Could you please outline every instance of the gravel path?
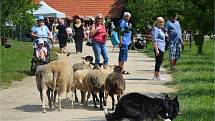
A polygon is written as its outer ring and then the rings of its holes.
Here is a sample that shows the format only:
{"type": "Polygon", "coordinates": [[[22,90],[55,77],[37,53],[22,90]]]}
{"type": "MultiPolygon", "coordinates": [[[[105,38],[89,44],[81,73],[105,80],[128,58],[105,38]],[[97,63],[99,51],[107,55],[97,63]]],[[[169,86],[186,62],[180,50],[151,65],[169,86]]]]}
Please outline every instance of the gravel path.
{"type": "MultiPolygon", "coordinates": [[[[99,109],[94,109],[93,106],[92,100],[90,97],[90,104],[88,108],[83,108],[83,106],[78,103],[74,105],[74,108],[72,108],[65,103],[65,100],[63,100],[63,108],[62,112],[49,110],[45,114],[41,112],[41,103],[38,90],[36,89],[35,76],[29,76],[21,81],[14,81],[10,88],[1,90],[0,92],[1,110],[0,117],[1,121],[61,121],[105,121],[104,115],[104,111],[99,111],[99,109]]],[[[154,58],[148,58],[145,54],[134,51],[129,51],[128,61],[126,64],[126,70],[132,73],[129,75],[123,75],[126,80],[126,93],[131,92],[138,92],[148,94],[152,96],[156,96],[161,93],[165,93],[174,92],[175,90],[164,85],[164,83],[172,80],[171,76],[167,73],[165,69],[161,68],[161,76],[167,80],[163,81],[152,81],[154,66],[154,58]]],[[[77,54],[73,54],[70,58],[73,63],[76,63],[81,61],[80,57],[88,55],[93,55],[92,49],[90,47],[84,46],[84,52],[77,54]]],[[[117,63],[119,49],[115,49],[112,51],[111,43],[108,43],[109,47],[109,53],[110,65],[116,65],[117,63]]],[[[74,53],[74,43],[70,43],[68,46],[69,51],[74,53]]],[[[111,101],[108,97],[108,108],[111,109],[111,101]]]]}

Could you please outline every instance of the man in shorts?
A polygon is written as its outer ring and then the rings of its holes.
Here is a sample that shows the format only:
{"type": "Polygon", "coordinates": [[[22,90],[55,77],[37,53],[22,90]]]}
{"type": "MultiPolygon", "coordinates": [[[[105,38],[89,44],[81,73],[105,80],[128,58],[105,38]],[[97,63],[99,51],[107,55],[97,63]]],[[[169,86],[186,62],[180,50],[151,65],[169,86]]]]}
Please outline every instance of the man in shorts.
{"type": "Polygon", "coordinates": [[[120,49],[118,61],[119,61],[119,65],[122,69],[122,73],[125,74],[129,74],[129,72],[125,71],[124,67],[124,63],[127,61],[128,55],[128,46],[130,45],[131,41],[131,35],[132,33],[131,28],[131,24],[129,24],[129,21],[131,17],[131,14],[128,12],[124,12],[123,19],[121,19],[119,23],[120,31],[120,43],[119,45],[120,49]]]}

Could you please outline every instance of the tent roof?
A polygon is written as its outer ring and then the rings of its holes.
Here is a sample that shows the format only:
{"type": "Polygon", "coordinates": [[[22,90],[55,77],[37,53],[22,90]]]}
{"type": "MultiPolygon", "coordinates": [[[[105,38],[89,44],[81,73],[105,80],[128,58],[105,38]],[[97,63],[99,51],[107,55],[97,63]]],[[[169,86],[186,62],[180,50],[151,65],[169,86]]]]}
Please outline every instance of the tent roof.
{"type": "Polygon", "coordinates": [[[43,1],[40,1],[39,3],[41,6],[35,11],[33,13],[34,16],[41,15],[43,15],[45,17],[52,17],[65,18],[65,14],[54,9],[47,4],[43,1]]]}

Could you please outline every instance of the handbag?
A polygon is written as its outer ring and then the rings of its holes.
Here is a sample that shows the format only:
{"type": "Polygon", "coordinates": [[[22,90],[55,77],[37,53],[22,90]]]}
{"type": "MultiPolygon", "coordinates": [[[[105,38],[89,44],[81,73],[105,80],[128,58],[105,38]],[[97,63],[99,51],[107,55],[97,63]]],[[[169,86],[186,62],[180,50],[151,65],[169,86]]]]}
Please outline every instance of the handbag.
{"type": "Polygon", "coordinates": [[[92,42],[93,41],[89,40],[86,42],[86,46],[92,46],[92,42]]]}

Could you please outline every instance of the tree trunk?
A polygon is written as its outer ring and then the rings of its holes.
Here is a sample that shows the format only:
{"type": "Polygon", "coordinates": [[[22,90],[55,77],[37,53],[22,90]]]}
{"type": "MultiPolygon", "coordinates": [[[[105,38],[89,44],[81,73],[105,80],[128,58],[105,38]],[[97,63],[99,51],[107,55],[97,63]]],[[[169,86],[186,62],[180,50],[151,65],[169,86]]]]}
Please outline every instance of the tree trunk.
{"type": "Polygon", "coordinates": [[[198,54],[201,55],[202,54],[202,50],[204,41],[204,35],[202,34],[195,34],[194,37],[195,43],[197,46],[198,50],[198,54]]]}

